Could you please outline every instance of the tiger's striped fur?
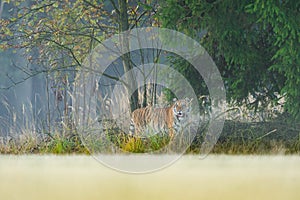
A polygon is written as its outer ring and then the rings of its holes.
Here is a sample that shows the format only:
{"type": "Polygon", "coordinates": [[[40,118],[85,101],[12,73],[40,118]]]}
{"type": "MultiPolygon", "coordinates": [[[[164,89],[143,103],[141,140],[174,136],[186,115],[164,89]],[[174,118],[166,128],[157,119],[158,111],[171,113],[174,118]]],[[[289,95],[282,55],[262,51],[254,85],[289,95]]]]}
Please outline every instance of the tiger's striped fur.
{"type": "Polygon", "coordinates": [[[183,123],[187,118],[190,111],[191,105],[191,100],[186,98],[179,100],[175,101],[172,105],[166,108],[155,108],[151,106],[148,106],[144,108],[137,109],[133,111],[131,116],[130,133],[131,135],[136,134],[145,134],[145,131],[149,131],[149,128],[152,133],[156,133],[167,132],[171,138],[174,136],[174,132],[178,132],[181,127],[183,123]]]}

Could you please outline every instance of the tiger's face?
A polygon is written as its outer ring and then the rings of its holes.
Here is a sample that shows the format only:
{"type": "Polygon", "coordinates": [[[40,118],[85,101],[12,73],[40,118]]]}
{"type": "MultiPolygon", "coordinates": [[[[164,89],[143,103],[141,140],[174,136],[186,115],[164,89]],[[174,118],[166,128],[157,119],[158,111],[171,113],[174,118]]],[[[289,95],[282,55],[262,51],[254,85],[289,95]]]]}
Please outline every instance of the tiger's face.
{"type": "Polygon", "coordinates": [[[185,99],[181,99],[176,101],[175,102],[173,106],[173,112],[174,116],[177,120],[181,121],[185,120],[188,116],[188,113],[189,115],[191,109],[191,105],[192,99],[186,98],[185,99]]]}

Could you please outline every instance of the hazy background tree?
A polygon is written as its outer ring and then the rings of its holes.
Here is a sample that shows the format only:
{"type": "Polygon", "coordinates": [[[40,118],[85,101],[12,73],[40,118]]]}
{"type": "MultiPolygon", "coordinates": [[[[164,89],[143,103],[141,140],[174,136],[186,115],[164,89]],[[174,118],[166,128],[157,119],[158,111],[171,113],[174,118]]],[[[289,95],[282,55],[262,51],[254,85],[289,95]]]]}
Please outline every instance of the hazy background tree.
{"type": "MultiPolygon", "coordinates": [[[[69,95],[72,91],[72,83],[76,77],[76,73],[82,66],[84,60],[94,47],[101,43],[104,40],[117,33],[138,27],[147,26],[151,25],[154,20],[152,17],[155,13],[156,1],[139,1],[113,0],[97,0],[71,1],[67,0],[59,1],[50,1],[52,0],[38,1],[23,0],[19,1],[1,1],[2,8],[6,11],[6,15],[1,18],[0,25],[0,39],[1,37],[0,49],[7,51],[8,49],[21,50],[21,54],[26,59],[21,63],[16,64],[13,72],[1,74],[7,83],[1,85],[2,89],[7,89],[34,77],[41,73],[44,78],[46,94],[48,97],[48,103],[54,97],[54,105],[56,106],[59,117],[67,120],[69,113],[71,100],[69,95]],[[22,75],[22,77],[14,72],[19,70],[22,75]]],[[[132,63],[130,54],[126,54],[122,57],[123,63],[123,73],[132,69],[132,63]]],[[[131,109],[136,109],[138,94],[135,93],[131,98],[131,109]]],[[[108,78],[118,79],[118,75],[108,71],[108,78]]],[[[48,127],[50,131],[50,121],[56,120],[48,114],[47,119],[48,127]]],[[[6,68],[12,68],[9,63],[6,68]]]]}

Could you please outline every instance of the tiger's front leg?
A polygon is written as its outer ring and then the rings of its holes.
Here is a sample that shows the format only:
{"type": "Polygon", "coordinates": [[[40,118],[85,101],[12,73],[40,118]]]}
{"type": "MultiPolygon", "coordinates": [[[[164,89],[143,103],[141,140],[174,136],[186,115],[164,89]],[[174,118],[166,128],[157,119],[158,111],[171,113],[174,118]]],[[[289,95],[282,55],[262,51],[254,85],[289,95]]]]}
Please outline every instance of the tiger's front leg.
{"type": "Polygon", "coordinates": [[[174,135],[174,131],[172,126],[169,130],[169,135],[170,139],[173,139],[174,135]]]}
{"type": "Polygon", "coordinates": [[[174,131],[173,122],[169,121],[171,122],[167,123],[168,131],[168,133],[171,140],[174,136],[174,131]]]}

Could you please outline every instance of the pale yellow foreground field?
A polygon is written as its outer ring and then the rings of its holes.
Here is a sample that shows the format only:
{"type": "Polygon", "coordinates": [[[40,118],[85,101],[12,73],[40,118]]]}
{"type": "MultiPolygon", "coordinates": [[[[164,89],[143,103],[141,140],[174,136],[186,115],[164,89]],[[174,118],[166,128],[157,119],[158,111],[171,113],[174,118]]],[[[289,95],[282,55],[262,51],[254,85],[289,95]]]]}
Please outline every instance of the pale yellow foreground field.
{"type": "Polygon", "coordinates": [[[210,199],[233,200],[258,199],[287,200],[300,199],[300,156],[220,156],[210,155],[205,160],[200,160],[195,156],[185,156],[171,166],[160,171],[148,174],[138,175],[134,175],[126,174],[114,171],[105,167],[89,156],[39,156],[31,155],[29,156],[0,156],[0,199],[3,200],[57,200],[61,199],[80,200],[128,199],[132,200],[151,199],[202,199],[206,200],[210,199]]]}

